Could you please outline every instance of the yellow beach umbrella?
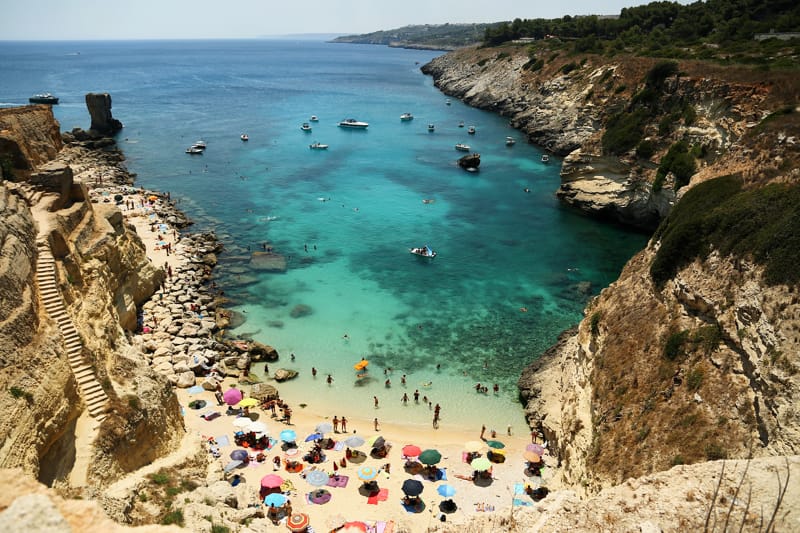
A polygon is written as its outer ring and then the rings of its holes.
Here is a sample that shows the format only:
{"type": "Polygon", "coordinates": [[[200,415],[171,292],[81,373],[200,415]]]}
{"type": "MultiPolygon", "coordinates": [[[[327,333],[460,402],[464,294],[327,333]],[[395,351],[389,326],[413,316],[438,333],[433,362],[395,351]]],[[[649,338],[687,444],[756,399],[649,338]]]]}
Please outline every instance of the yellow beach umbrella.
{"type": "Polygon", "coordinates": [[[236,404],[236,407],[241,407],[239,408],[248,407],[253,407],[259,404],[258,400],[254,398],[245,398],[236,404]]]}

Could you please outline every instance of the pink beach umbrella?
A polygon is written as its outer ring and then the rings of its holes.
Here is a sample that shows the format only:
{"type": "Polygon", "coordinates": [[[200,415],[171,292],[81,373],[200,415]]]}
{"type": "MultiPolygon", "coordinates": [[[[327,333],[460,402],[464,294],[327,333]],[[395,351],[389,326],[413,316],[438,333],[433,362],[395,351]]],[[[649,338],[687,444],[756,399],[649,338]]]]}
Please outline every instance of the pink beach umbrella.
{"type": "Polygon", "coordinates": [[[226,404],[232,406],[238,404],[242,400],[243,396],[242,391],[234,387],[230,387],[223,395],[223,398],[226,404]]]}
{"type": "Polygon", "coordinates": [[[260,483],[262,487],[270,489],[280,487],[284,481],[283,478],[275,474],[269,474],[262,478],[260,483]]]}
{"type": "Polygon", "coordinates": [[[526,451],[530,451],[540,456],[544,455],[545,449],[542,445],[535,443],[531,443],[526,446],[526,451]]]}

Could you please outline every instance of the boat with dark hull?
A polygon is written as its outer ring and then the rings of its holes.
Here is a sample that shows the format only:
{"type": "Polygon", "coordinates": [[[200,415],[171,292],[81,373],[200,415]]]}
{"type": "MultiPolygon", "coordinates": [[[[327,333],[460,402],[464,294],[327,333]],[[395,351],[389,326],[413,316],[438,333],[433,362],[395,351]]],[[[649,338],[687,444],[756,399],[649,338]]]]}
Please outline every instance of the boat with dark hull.
{"type": "Polygon", "coordinates": [[[29,98],[29,103],[55,105],[59,103],[59,98],[54,96],[50,93],[40,93],[42,94],[37,94],[29,98]]]}
{"type": "Polygon", "coordinates": [[[480,153],[472,153],[461,157],[458,161],[458,165],[462,168],[468,171],[473,172],[477,171],[480,165],[480,153]]]}

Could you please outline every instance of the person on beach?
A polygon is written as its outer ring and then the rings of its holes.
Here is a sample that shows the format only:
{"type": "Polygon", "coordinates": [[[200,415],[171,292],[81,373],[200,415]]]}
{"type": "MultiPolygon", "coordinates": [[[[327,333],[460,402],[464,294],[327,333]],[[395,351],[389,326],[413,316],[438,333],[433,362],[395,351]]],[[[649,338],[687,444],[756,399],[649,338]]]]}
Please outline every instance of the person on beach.
{"type": "Polygon", "coordinates": [[[273,471],[278,471],[280,468],[281,463],[281,459],[279,455],[276,455],[273,460],[273,471]]]}
{"type": "Polygon", "coordinates": [[[417,388],[413,394],[415,403],[419,404],[419,399],[420,393],[418,389],[417,388]]]}
{"type": "Polygon", "coordinates": [[[385,387],[388,388],[392,387],[391,386],[391,381],[390,379],[386,379],[385,383],[385,387]]]}
{"type": "Polygon", "coordinates": [[[333,381],[331,374],[328,374],[326,380],[328,385],[331,385],[333,381]]]}
{"type": "Polygon", "coordinates": [[[314,367],[313,366],[311,370],[312,373],[312,377],[316,378],[317,374],[317,369],[314,367]]]}
{"type": "Polygon", "coordinates": [[[495,383],[493,386],[493,391],[495,394],[499,393],[499,385],[495,383]]]}
{"type": "Polygon", "coordinates": [[[407,393],[404,393],[402,398],[401,400],[404,405],[408,403],[409,399],[407,393]]]}
{"type": "Polygon", "coordinates": [[[375,418],[374,419],[374,429],[376,432],[379,431],[379,422],[377,417],[375,418]]]}
{"type": "Polygon", "coordinates": [[[334,433],[338,433],[338,431],[339,419],[336,417],[338,416],[334,416],[332,420],[333,428],[334,433]]]}
{"type": "Polygon", "coordinates": [[[374,404],[374,406],[376,409],[379,408],[379,401],[377,397],[378,396],[373,396],[374,404]]]}
{"type": "Polygon", "coordinates": [[[347,431],[347,421],[345,417],[343,415],[341,418],[341,429],[343,433],[346,433],[347,431]]]}
{"type": "Polygon", "coordinates": [[[439,425],[439,417],[438,413],[435,413],[434,415],[432,424],[434,429],[438,429],[439,425]]]}
{"type": "Polygon", "coordinates": [[[406,384],[406,376],[404,373],[401,378],[401,383],[404,387],[406,384]]]}
{"type": "Polygon", "coordinates": [[[482,427],[480,435],[480,439],[483,440],[485,439],[484,435],[486,430],[486,426],[484,425],[482,425],[482,427]]]}

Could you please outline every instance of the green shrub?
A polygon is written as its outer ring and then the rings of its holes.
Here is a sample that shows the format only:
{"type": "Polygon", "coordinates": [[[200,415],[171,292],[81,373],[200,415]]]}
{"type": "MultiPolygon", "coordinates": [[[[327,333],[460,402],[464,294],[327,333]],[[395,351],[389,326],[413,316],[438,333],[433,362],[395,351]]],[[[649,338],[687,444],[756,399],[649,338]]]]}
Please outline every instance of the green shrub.
{"type": "Polygon", "coordinates": [[[230,533],[230,528],[227,527],[223,525],[213,524],[212,523],[211,532],[212,533],[230,533]]]}
{"type": "Polygon", "coordinates": [[[612,154],[619,155],[626,153],[635,147],[641,142],[648,115],[646,111],[642,109],[638,109],[632,112],[623,112],[612,116],[609,120],[602,138],[602,144],[605,151],[612,154]]]}
{"type": "Polygon", "coordinates": [[[590,319],[591,332],[593,336],[599,334],[599,324],[602,317],[602,313],[598,311],[593,313],[590,319]]]}
{"type": "Polygon", "coordinates": [[[510,54],[506,52],[501,52],[496,56],[496,60],[509,59],[510,59],[510,54]]]}
{"type": "Polygon", "coordinates": [[[624,84],[621,84],[615,88],[614,93],[617,94],[624,92],[627,88],[628,87],[624,84]]]}
{"type": "Polygon", "coordinates": [[[655,151],[655,143],[649,140],[643,140],[637,145],[636,150],[637,157],[644,159],[650,159],[654,155],[655,151]]]}
{"type": "Polygon", "coordinates": [[[568,74],[579,67],[578,66],[575,62],[571,62],[562,66],[560,70],[564,75],[568,74]]]}
{"type": "Polygon", "coordinates": [[[530,70],[528,71],[534,72],[540,70],[544,65],[544,61],[541,59],[532,58],[527,62],[523,65],[523,69],[530,70]]]}
{"type": "Polygon", "coordinates": [[[489,61],[489,58],[483,58],[477,62],[477,66],[482,67],[489,61]]]}
{"type": "Polygon", "coordinates": [[[11,394],[14,398],[18,399],[24,396],[25,395],[25,391],[19,387],[13,386],[9,388],[10,395],[11,394]]]}
{"type": "Polygon", "coordinates": [[[669,151],[662,159],[656,174],[653,186],[654,191],[660,190],[667,175],[672,172],[675,177],[675,189],[685,186],[695,172],[696,168],[693,156],[690,153],[688,144],[684,141],[678,141],[670,147],[669,151]]]}
{"type": "Polygon", "coordinates": [[[749,258],[764,266],[764,281],[770,285],[800,283],[800,231],[800,184],[772,184],[756,189],[742,190],[742,181],[736,176],[725,176],[699,184],[687,192],[662,223],[654,236],[661,243],[650,270],[654,283],[661,285],[681,268],[696,258],[705,259],[712,248],[718,249],[723,256],[730,254],[738,257],[749,258]]]}
{"type": "Polygon", "coordinates": [[[723,447],[716,443],[710,443],[706,445],[705,450],[706,456],[708,460],[718,460],[727,458],[727,451],[723,447]]]}
{"type": "Polygon", "coordinates": [[[688,390],[693,392],[698,390],[702,384],[704,376],[703,370],[695,367],[688,373],[686,379],[686,383],[688,390]]]}
{"type": "Polygon", "coordinates": [[[664,60],[666,61],[661,61],[652,67],[648,72],[646,76],[646,84],[651,87],[661,88],[664,82],[668,77],[678,74],[678,63],[670,60],[664,60]]]}
{"type": "Polygon", "coordinates": [[[181,510],[176,510],[166,514],[162,519],[161,522],[162,525],[169,525],[173,524],[178,525],[182,527],[184,524],[184,519],[183,514],[181,510]]]}
{"type": "Polygon", "coordinates": [[[672,466],[684,465],[686,462],[685,458],[681,455],[675,455],[672,460],[672,466]]]}
{"type": "Polygon", "coordinates": [[[723,339],[722,335],[722,331],[719,325],[715,324],[714,325],[704,326],[697,329],[692,336],[692,341],[700,345],[704,352],[704,353],[708,354],[715,350],[723,339]]]}
{"type": "Polygon", "coordinates": [[[160,472],[152,474],[149,476],[152,482],[158,485],[165,485],[171,482],[170,476],[168,474],[160,472]]]}
{"type": "Polygon", "coordinates": [[[665,344],[663,353],[666,358],[670,360],[674,360],[683,353],[684,346],[688,338],[689,332],[687,329],[680,332],[674,333],[669,335],[665,344]]]}
{"type": "Polygon", "coordinates": [[[683,113],[683,121],[686,126],[690,126],[695,123],[697,115],[695,108],[690,104],[687,103],[684,108],[683,113]]]}

